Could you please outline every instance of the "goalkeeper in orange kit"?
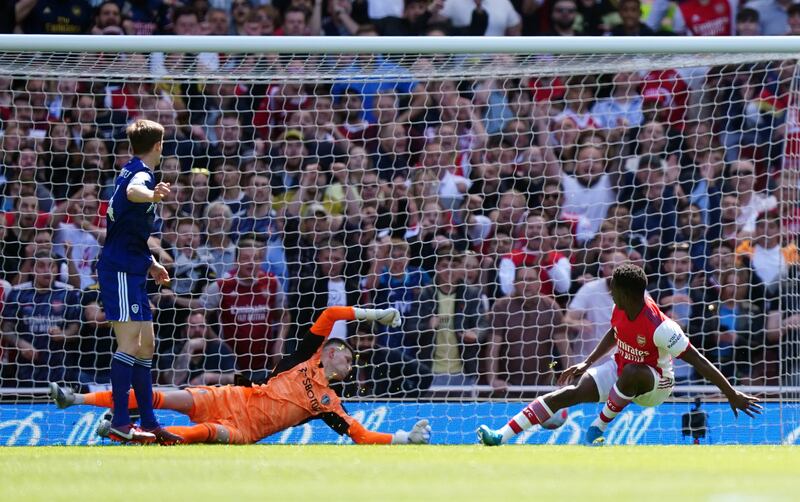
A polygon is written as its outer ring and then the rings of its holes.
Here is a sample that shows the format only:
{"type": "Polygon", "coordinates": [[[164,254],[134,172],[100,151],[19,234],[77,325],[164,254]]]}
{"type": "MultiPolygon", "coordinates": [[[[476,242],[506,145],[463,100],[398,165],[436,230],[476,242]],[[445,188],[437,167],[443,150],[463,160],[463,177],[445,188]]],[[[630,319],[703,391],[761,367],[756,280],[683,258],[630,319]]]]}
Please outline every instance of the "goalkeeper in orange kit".
{"type": "MultiPolygon", "coordinates": [[[[182,443],[213,443],[246,444],[254,443],[277,432],[313,419],[321,419],[338,434],[347,434],[358,444],[430,443],[430,427],[426,419],[418,421],[409,433],[401,430],[392,434],[369,431],[345,411],[339,398],[329,386],[329,382],[342,380],[350,374],[354,351],[346,341],[327,338],[337,320],[376,321],[384,325],[399,326],[401,314],[395,309],[368,309],[334,306],[325,309],[301,341],[296,352],[282,360],[266,384],[249,387],[239,386],[210,387],[204,386],[190,387],[183,390],[153,393],[154,408],[174,410],[188,415],[195,425],[168,427],[169,431],[182,437],[182,443]]],[[[60,409],[75,405],[88,405],[112,407],[111,391],[77,394],[51,383],[51,396],[60,409]]],[[[132,393],[129,398],[129,409],[138,406],[132,393]]]]}

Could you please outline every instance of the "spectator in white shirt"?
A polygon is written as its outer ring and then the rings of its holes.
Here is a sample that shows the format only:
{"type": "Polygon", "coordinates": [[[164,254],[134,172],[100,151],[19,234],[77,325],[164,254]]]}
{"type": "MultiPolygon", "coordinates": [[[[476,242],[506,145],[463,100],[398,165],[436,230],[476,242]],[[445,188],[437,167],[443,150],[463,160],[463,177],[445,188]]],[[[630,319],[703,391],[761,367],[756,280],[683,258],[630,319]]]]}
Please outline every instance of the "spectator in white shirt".
{"type": "Polygon", "coordinates": [[[615,202],[615,195],[610,174],[606,173],[606,163],[604,151],[597,145],[588,144],[580,147],[574,173],[562,172],[561,179],[563,194],[563,208],[562,217],[576,222],[576,237],[579,242],[585,242],[592,239],[598,231],[607,214],[609,207],[615,202]]]}
{"type": "Polygon", "coordinates": [[[375,20],[387,17],[402,17],[404,10],[404,0],[368,0],[368,15],[370,19],[375,20]]]}
{"type": "Polygon", "coordinates": [[[567,308],[564,321],[572,332],[571,341],[573,355],[579,360],[584,360],[590,353],[610,328],[610,323],[614,304],[610,292],[609,284],[614,268],[628,261],[628,257],[624,253],[611,251],[603,254],[601,270],[602,277],[585,284],[579,289],[567,308]]]}
{"type": "Polygon", "coordinates": [[[765,192],[758,192],[754,189],[756,184],[755,165],[749,160],[740,160],[731,164],[730,171],[730,182],[727,188],[738,196],[738,205],[740,211],[736,221],[744,235],[752,235],[755,230],[756,222],[759,215],[777,207],[777,198],[765,192]]]}
{"type": "Polygon", "coordinates": [[[636,72],[620,72],[614,75],[612,94],[607,98],[603,98],[596,101],[591,110],[594,121],[600,127],[606,129],[628,128],[640,126],[644,119],[642,111],[642,98],[640,92],[641,80],[636,72]]]}
{"type": "MultiPolygon", "coordinates": [[[[80,281],[80,289],[84,289],[95,282],[92,273],[94,263],[99,258],[101,241],[93,234],[97,233],[104,241],[105,230],[97,227],[93,224],[93,220],[98,216],[99,202],[95,196],[89,195],[80,200],[72,201],[67,208],[70,218],[70,223],[61,222],[54,235],[55,251],[58,256],[67,259],[69,264],[74,266],[80,281]]],[[[70,273],[74,272],[70,266],[70,273]]]]}

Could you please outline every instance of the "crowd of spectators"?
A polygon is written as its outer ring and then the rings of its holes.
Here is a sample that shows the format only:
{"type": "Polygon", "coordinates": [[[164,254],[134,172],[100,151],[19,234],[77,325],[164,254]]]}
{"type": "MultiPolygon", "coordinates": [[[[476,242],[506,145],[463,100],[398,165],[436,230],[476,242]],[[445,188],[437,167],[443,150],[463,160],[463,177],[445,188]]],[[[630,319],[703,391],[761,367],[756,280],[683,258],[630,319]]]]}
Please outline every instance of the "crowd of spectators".
{"type": "MultiPolygon", "coordinates": [[[[371,32],[388,36],[447,35],[489,36],[545,36],[602,35],[625,36],[675,35],[714,36],[800,35],[800,6],[791,0],[591,0],[195,0],[20,0],[3,2],[0,32],[39,34],[157,35],[326,36],[353,36],[371,32]]],[[[216,56],[208,53],[206,62],[213,63],[216,56]]]]}
{"type": "MultiPolygon", "coordinates": [[[[107,383],[113,339],[97,293],[95,266],[105,235],[105,214],[116,171],[130,158],[123,130],[133,118],[150,118],[166,128],[159,178],[172,184],[172,192],[159,206],[151,248],[171,273],[169,287],[150,286],[157,327],[156,379],[166,385],[233,383],[237,374],[261,382],[325,306],[356,304],[398,308],[405,318],[401,327],[380,329],[367,324],[336,325],[332,336],[348,339],[362,355],[345,393],[367,396],[420,396],[432,385],[488,385],[500,395],[511,386],[552,385],[555,374],[586,356],[609,327],[612,304],[607,282],[615,265],[630,261],[642,265],[651,277],[650,294],[724,373],[738,383],[774,384],[791,369],[800,317],[796,285],[800,127],[793,60],[695,69],[667,69],[556,77],[427,79],[379,55],[340,58],[341,76],[331,82],[246,80],[172,81],[168,73],[187,56],[212,69],[225,64],[224,54],[147,55],[154,79],[119,81],[0,77],[0,211],[1,385],[26,387],[57,380],[80,386],[107,383]],[[369,67],[373,78],[351,78],[352,69],[369,67]]],[[[233,1],[87,3],[23,0],[16,4],[17,28],[26,33],[312,35],[535,34],[780,34],[800,29],[800,11],[786,2],[691,0],[672,6],[657,0],[643,14],[639,0],[611,2],[472,0],[395,1],[295,0],[261,4],[233,1]],[[694,12],[723,14],[727,21],[699,20],[694,12]]],[[[678,366],[678,381],[698,381],[686,366],[678,366]]],[[[420,56],[414,64],[434,69],[437,56],[420,56]]],[[[285,60],[287,72],[306,64],[300,57],[285,60]]]]}

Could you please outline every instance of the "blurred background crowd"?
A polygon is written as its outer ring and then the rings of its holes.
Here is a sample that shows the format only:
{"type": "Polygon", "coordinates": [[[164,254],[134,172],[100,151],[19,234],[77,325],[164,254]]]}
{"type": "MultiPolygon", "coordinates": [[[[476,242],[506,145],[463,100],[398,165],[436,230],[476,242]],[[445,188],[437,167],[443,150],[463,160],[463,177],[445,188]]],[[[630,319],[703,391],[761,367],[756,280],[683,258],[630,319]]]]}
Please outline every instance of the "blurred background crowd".
{"type": "MultiPolygon", "coordinates": [[[[377,55],[333,57],[333,80],[171,79],[175,68],[224,69],[233,56],[218,53],[144,55],[152,78],[140,80],[0,77],[0,270],[2,387],[32,387],[54,380],[78,386],[108,383],[113,340],[97,290],[95,267],[105,235],[105,213],[116,173],[130,158],[123,130],[134,118],[150,118],[165,126],[164,155],[157,175],[173,189],[160,206],[151,248],[173,277],[169,287],[150,287],[157,325],[156,381],[163,385],[232,384],[237,373],[259,382],[327,305],[398,307],[405,317],[399,329],[342,323],[331,335],[348,339],[359,351],[356,370],[344,387],[345,395],[415,397],[442,386],[488,386],[495,395],[554,383],[554,374],[585,358],[609,327],[612,304],[607,282],[614,267],[630,260],[644,267],[651,279],[650,294],[727,376],[739,384],[776,385],[798,369],[797,241],[800,138],[795,60],[697,68],[657,68],[593,75],[536,76],[535,71],[512,78],[430,78],[443,56],[418,56],[410,65],[377,55]]],[[[246,0],[61,2],[53,0],[21,0],[7,10],[8,31],[31,33],[246,35],[760,35],[795,34],[800,28],[800,8],[790,2],[717,0],[673,2],[544,0],[299,0],[250,3],[246,0]]],[[[283,72],[300,74],[313,58],[282,58],[283,72]]],[[[675,374],[679,383],[702,383],[680,363],[675,374]]]]}
{"type": "Polygon", "coordinates": [[[791,0],[407,0],[72,0],[4,0],[0,5],[3,15],[0,19],[0,31],[37,34],[176,35],[306,36],[311,35],[340,36],[368,34],[391,36],[445,35],[490,36],[547,36],[602,35],[625,36],[670,35],[716,36],[800,35],[800,7],[791,0]]]}

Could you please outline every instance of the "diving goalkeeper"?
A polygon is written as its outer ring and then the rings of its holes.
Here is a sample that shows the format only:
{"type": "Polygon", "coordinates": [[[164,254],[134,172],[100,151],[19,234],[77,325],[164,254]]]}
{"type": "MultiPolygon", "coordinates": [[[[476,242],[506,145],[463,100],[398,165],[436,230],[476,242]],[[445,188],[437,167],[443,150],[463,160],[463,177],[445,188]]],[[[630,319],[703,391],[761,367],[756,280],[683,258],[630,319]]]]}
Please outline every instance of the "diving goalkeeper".
{"type": "MultiPolygon", "coordinates": [[[[209,443],[250,444],[290,427],[315,419],[321,419],[338,434],[346,434],[359,444],[391,444],[404,443],[427,444],[430,440],[430,427],[426,419],[418,421],[409,433],[401,430],[392,434],[369,431],[345,411],[339,398],[329,386],[329,382],[342,380],[350,374],[353,358],[353,349],[344,340],[327,338],[337,320],[376,321],[384,325],[399,326],[401,314],[395,309],[366,309],[336,306],[326,308],[299,344],[297,351],[280,362],[271,378],[264,385],[211,387],[204,386],[190,387],[183,390],[153,393],[154,408],[174,410],[187,415],[196,425],[167,427],[171,432],[182,437],[181,443],[209,443]]],[[[75,405],[89,405],[112,408],[111,391],[77,394],[51,383],[51,396],[60,409],[75,405]]],[[[129,409],[138,406],[132,393],[129,398],[129,409]]]]}

